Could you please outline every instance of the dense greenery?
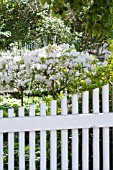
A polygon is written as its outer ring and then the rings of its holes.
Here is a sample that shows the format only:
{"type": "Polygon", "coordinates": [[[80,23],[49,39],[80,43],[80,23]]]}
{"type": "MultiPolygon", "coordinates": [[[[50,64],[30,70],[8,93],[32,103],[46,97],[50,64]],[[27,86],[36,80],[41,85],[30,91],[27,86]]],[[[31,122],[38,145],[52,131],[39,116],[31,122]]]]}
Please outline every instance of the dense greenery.
{"type": "MultiPolygon", "coordinates": [[[[90,112],[92,112],[92,89],[99,87],[100,89],[100,103],[101,105],[101,87],[109,82],[110,86],[110,112],[113,108],[112,103],[113,61],[113,54],[101,64],[95,56],[99,55],[99,47],[106,44],[110,44],[109,49],[113,52],[113,45],[112,41],[113,35],[113,1],[111,0],[64,0],[11,0],[1,0],[0,3],[0,76],[0,92],[2,95],[0,98],[0,109],[4,110],[4,116],[7,117],[8,113],[7,111],[9,107],[13,107],[15,111],[15,116],[18,116],[18,107],[22,105],[25,107],[25,116],[29,116],[29,105],[34,103],[36,107],[36,115],[40,115],[40,104],[43,100],[47,105],[47,114],[50,114],[50,101],[56,98],[58,107],[57,110],[58,114],[61,114],[61,99],[64,95],[68,95],[68,113],[72,113],[71,97],[73,93],[79,93],[79,113],[82,112],[82,97],[81,92],[88,90],[90,94],[90,112]],[[37,46],[35,50],[31,51],[24,48],[26,43],[37,43],[37,46]],[[16,48],[10,49],[13,44],[19,48],[20,43],[23,48],[21,50],[16,48]],[[8,48],[11,50],[4,52],[8,48]]],[[[36,164],[38,170],[40,166],[40,132],[36,132],[36,164]]],[[[5,169],[7,169],[8,151],[8,135],[4,133],[4,157],[5,169]]],[[[61,169],[61,132],[58,131],[57,135],[58,139],[58,169],[61,169]]],[[[19,157],[18,144],[18,132],[15,135],[15,168],[18,169],[18,161],[19,157]]],[[[26,169],[29,169],[28,165],[29,151],[29,134],[25,133],[26,141],[25,145],[26,163],[26,169]]],[[[47,132],[47,168],[50,169],[50,132],[47,132]]],[[[69,169],[71,169],[71,131],[69,131],[69,169]]],[[[79,131],[80,155],[82,148],[82,138],[81,131],[79,131]]],[[[90,147],[92,144],[92,131],[90,131],[90,147]]],[[[92,164],[92,152],[89,156],[92,164]]],[[[81,156],[80,159],[80,169],[81,167],[81,156]]],[[[100,105],[100,111],[102,110],[100,105]]],[[[100,134],[102,136],[101,131],[100,134]]]]}
{"type": "Polygon", "coordinates": [[[112,29],[113,21],[113,4],[112,0],[100,0],[102,1],[86,0],[79,1],[77,0],[72,1],[70,0],[65,0],[51,1],[42,0],[42,5],[39,0],[29,0],[21,1],[5,0],[0,1],[0,27],[2,32],[10,31],[11,35],[9,38],[3,38],[7,41],[1,41],[0,46],[2,48],[9,46],[10,43],[18,42],[22,42],[22,46],[24,46],[26,41],[27,43],[32,42],[38,42],[39,47],[42,47],[51,43],[63,43],[63,42],[75,45],[78,51],[89,50],[91,54],[93,49],[96,49],[96,53],[98,56],[98,50],[101,45],[106,42],[113,37],[113,27],[112,29]]]}
{"type": "Polygon", "coordinates": [[[65,42],[70,43],[72,42],[72,37],[70,27],[65,25],[64,21],[59,18],[53,17],[50,10],[48,5],[42,6],[44,5],[41,5],[40,1],[30,0],[26,1],[22,1],[4,0],[0,2],[0,20],[1,30],[2,32],[9,31],[10,31],[11,35],[9,38],[5,39],[6,41],[0,43],[1,48],[4,48],[8,46],[12,43],[18,42],[18,43],[22,42],[22,46],[24,46],[26,41],[27,43],[32,42],[36,42],[38,43],[38,47],[42,47],[49,44],[56,43],[61,43],[65,42]]]}
{"type": "Polygon", "coordinates": [[[111,0],[99,0],[101,1],[93,0],[80,0],[82,1],[76,0],[57,0],[59,1],[52,0],[54,1],[48,0],[41,0],[42,4],[45,4],[45,2],[52,5],[50,5],[54,15],[61,16],[65,20],[66,24],[71,25],[72,31],[73,33],[74,31],[76,32],[78,37],[78,41],[79,45],[76,47],[80,50],[89,49],[94,49],[92,48],[98,49],[98,46],[105,42],[110,38],[113,38],[113,1],[111,0]]]}

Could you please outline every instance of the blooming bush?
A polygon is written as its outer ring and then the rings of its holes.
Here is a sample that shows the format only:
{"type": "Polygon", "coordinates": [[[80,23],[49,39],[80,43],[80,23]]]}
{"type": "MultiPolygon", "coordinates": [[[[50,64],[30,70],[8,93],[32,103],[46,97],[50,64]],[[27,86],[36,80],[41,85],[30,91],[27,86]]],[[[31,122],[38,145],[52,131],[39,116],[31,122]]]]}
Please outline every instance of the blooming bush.
{"type": "Polygon", "coordinates": [[[87,77],[89,77],[91,82],[92,83],[88,84],[87,88],[89,88],[89,85],[91,89],[94,88],[98,87],[102,87],[102,86],[108,83],[111,84],[113,83],[113,55],[109,56],[106,60],[103,61],[105,62],[97,63],[97,64],[95,68],[90,72],[87,73],[87,77]]]}
{"type": "Polygon", "coordinates": [[[53,97],[54,97],[56,93],[58,93],[68,87],[70,89],[74,89],[74,91],[80,90],[79,89],[83,82],[86,84],[90,82],[90,79],[87,78],[87,71],[90,70],[97,64],[98,60],[94,57],[85,52],[77,52],[73,46],[69,46],[68,44],[63,44],[59,45],[53,44],[54,45],[49,45],[44,47],[40,49],[37,49],[33,51],[25,50],[21,50],[13,49],[13,51],[2,52],[0,58],[0,90],[1,92],[8,91],[20,91],[22,94],[24,90],[27,94],[32,93],[33,90],[41,90],[43,89],[48,91],[52,93],[53,97]]]}

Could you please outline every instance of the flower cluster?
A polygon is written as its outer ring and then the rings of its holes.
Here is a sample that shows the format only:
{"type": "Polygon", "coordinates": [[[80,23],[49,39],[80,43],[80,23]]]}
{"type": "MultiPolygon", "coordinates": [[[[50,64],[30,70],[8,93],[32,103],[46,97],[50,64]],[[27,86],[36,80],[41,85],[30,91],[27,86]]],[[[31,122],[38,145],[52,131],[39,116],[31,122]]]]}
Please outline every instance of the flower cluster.
{"type": "MultiPolygon", "coordinates": [[[[59,45],[53,44],[54,45],[49,45],[44,47],[40,49],[37,49],[33,51],[25,50],[18,50],[14,48],[12,51],[2,52],[0,58],[0,91],[4,92],[5,91],[12,91],[19,90],[22,86],[25,91],[29,93],[33,88],[46,89],[51,89],[54,84],[54,88],[59,89],[74,84],[82,79],[85,79],[87,70],[91,70],[93,67],[97,62],[97,60],[92,56],[85,52],[77,52],[73,46],[69,46],[68,44],[63,44],[59,45]]],[[[86,83],[88,82],[86,78],[86,83]]]]}

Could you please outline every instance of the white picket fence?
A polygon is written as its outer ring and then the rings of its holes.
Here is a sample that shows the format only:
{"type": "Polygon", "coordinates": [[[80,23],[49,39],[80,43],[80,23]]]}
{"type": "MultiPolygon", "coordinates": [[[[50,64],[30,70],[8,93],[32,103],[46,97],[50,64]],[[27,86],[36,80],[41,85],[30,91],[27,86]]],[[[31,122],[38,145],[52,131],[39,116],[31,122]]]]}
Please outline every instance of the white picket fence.
{"type": "Polygon", "coordinates": [[[14,170],[14,138],[15,132],[19,132],[19,170],[25,170],[25,132],[29,132],[29,148],[30,146],[29,155],[29,170],[37,170],[36,164],[35,151],[36,141],[35,139],[36,131],[40,131],[40,170],[46,170],[47,168],[46,156],[47,152],[46,147],[46,131],[50,130],[50,170],[57,170],[57,163],[58,165],[57,156],[57,130],[61,130],[61,170],[68,170],[68,129],[72,129],[72,146],[71,144],[72,152],[72,170],[79,170],[79,157],[82,157],[82,170],[89,170],[89,128],[93,128],[93,170],[100,170],[100,165],[99,132],[99,128],[103,128],[103,164],[103,170],[110,170],[110,160],[109,131],[109,127],[113,127],[113,113],[109,113],[109,85],[105,85],[102,89],[102,105],[103,113],[99,113],[99,88],[93,90],[93,103],[92,101],[93,109],[93,115],[91,112],[89,115],[89,95],[88,91],[84,92],[82,98],[82,114],[78,114],[78,94],[73,95],[72,100],[72,114],[68,114],[67,100],[66,97],[62,98],[61,103],[61,115],[57,115],[57,105],[55,100],[51,102],[51,107],[50,116],[46,115],[46,103],[41,103],[40,110],[40,116],[35,116],[35,106],[33,105],[30,106],[29,116],[24,116],[24,107],[19,107],[19,117],[14,117],[14,109],[12,108],[8,110],[9,117],[3,117],[3,111],[0,111],[0,170],[4,170],[4,163],[3,158],[4,154],[3,147],[4,143],[3,142],[3,134],[8,132],[8,170],[14,170]],[[78,133],[79,129],[82,129],[82,155],[79,155],[79,137],[78,133]]]}

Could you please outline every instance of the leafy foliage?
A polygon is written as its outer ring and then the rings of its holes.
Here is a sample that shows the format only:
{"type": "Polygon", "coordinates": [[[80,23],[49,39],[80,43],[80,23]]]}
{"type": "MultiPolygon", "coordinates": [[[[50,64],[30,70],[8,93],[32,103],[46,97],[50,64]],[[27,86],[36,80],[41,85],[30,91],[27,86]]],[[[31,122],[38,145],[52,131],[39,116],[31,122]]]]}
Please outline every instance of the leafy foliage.
{"type": "Polygon", "coordinates": [[[42,6],[40,6],[40,2],[39,4],[38,0],[36,4],[35,1],[27,0],[29,1],[18,1],[8,0],[4,0],[0,2],[0,17],[1,31],[10,31],[11,33],[11,37],[4,43],[6,44],[1,43],[1,48],[3,45],[5,46],[13,42],[17,41],[26,41],[31,40],[31,36],[30,38],[29,33],[30,32],[33,30],[35,31],[37,22],[40,17],[37,13],[41,11],[39,10],[43,10],[42,6]]]}
{"type": "Polygon", "coordinates": [[[99,47],[109,39],[113,37],[112,24],[113,26],[113,5],[111,0],[102,1],[86,0],[79,1],[77,0],[72,1],[70,0],[61,0],[57,1],[43,0],[41,5],[39,0],[16,1],[10,0],[2,0],[0,3],[0,20],[1,32],[11,31],[11,37],[4,37],[4,41],[0,42],[1,48],[7,47],[11,43],[22,42],[22,46],[25,46],[25,42],[29,43],[30,42],[38,42],[38,47],[42,47],[51,43],[67,43],[75,45],[78,51],[88,50],[92,52],[93,49],[96,49],[98,51],[99,47]]]}
{"type": "Polygon", "coordinates": [[[21,42],[23,47],[27,41],[27,43],[34,42],[38,42],[38,47],[42,47],[49,44],[58,43],[58,44],[63,43],[71,43],[73,38],[72,37],[70,27],[66,26],[64,22],[64,21],[59,18],[53,17],[50,10],[48,5],[42,6],[40,2],[40,1],[31,0],[25,1],[18,1],[8,0],[4,0],[0,2],[0,16],[1,22],[0,20],[1,30],[2,32],[6,31],[10,31],[11,35],[7,40],[8,41],[2,42],[0,44],[1,48],[8,47],[10,43],[21,42]]]}
{"type": "MultiPolygon", "coordinates": [[[[102,1],[104,0],[99,1],[95,0],[81,0],[83,1],[75,0],[60,0],[56,1],[55,0],[51,1],[51,8],[52,10],[54,15],[58,16],[62,16],[62,17],[65,21],[67,25],[71,25],[72,31],[73,32],[78,33],[79,43],[78,47],[76,42],[75,41],[76,47],[77,45],[78,50],[93,49],[98,49],[99,46],[103,43],[107,42],[108,39],[113,37],[113,25],[113,2],[112,0],[108,0],[102,1]],[[81,35],[82,33],[82,37],[81,35]]],[[[46,2],[48,3],[48,1],[43,1],[43,3],[46,2]]]]}
{"type": "Polygon", "coordinates": [[[47,16],[43,15],[42,16],[38,22],[37,23],[37,27],[36,32],[37,30],[37,34],[36,36],[38,41],[42,47],[49,44],[52,44],[57,43],[55,44],[67,43],[71,44],[73,39],[72,36],[70,28],[64,24],[64,21],[59,18],[54,17],[53,18],[51,14],[47,16]]]}

